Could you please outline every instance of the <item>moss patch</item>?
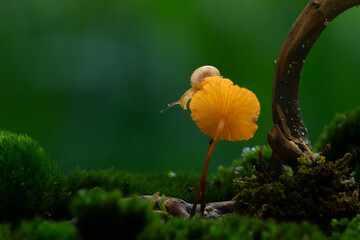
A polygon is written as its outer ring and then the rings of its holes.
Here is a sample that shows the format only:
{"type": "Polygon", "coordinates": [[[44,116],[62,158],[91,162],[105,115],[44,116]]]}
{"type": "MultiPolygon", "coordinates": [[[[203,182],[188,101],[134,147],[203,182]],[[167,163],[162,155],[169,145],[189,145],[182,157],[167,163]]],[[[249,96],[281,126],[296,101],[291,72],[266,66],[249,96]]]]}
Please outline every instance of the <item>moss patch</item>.
{"type": "Polygon", "coordinates": [[[64,176],[41,147],[29,137],[5,132],[0,132],[0,193],[3,200],[0,204],[1,216],[3,222],[0,226],[0,239],[117,239],[121,238],[136,239],[354,239],[360,235],[359,215],[352,219],[360,210],[358,186],[352,177],[349,165],[351,161],[349,155],[334,161],[326,161],[324,156],[300,158],[297,170],[283,165],[283,173],[276,182],[264,172],[271,155],[271,150],[268,146],[245,149],[240,159],[234,161],[231,167],[219,167],[219,171],[208,179],[207,202],[230,200],[235,195],[237,212],[250,216],[239,216],[235,214],[219,219],[203,219],[198,216],[192,219],[166,217],[151,210],[151,202],[140,201],[136,198],[124,199],[134,195],[152,195],[157,192],[173,197],[181,198],[190,203],[193,201],[200,174],[181,173],[133,174],[112,169],[86,172],[78,169],[64,176]],[[271,220],[260,220],[260,216],[266,219],[270,217],[282,219],[294,218],[311,218],[324,219],[349,217],[341,220],[332,220],[330,236],[326,236],[314,225],[304,222],[298,224],[289,222],[281,223],[271,220]],[[59,222],[43,220],[44,217],[52,220],[67,219],[59,222]],[[22,218],[31,219],[17,224],[22,218]],[[262,166],[258,165],[260,155],[262,159],[262,166]],[[32,217],[39,214],[42,218],[32,217]]]}
{"type": "Polygon", "coordinates": [[[74,216],[78,218],[76,225],[84,239],[110,239],[135,239],[137,236],[150,221],[152,216],[149,206],[150,206],[150,202],[138,200],[137,198],[123,199],[119,191],[105,192],[99,189],[94,189],[89,191],[81,191],[72,201],[70,205],[71,211],[74,216]]]}
{"type": "Polygon", "coordinates": [[[354,179],[349,176],[349,171],[350,155],[335,161],[326,161],[324,157],[320,155],[316,157],[311,156],[307,157],[303,157],[299,159],[299,167],[295,170],[285,166],[283,173],[278,180],[273,180],[265,172],[260,172],[255,169],[251,177],[239,178],[235,183],[238,193],[235,198],[236,202],[236,208],[239,213],[259,217],[290,218],[294,217],[309,218],[329,218],[352,217],[360,212],[359,192],[359,188],[354,179]]]}
{"type": "Polygon", "coordinates": [[[19,226],[12,229],[8,226],[4,224],[0,226],[0,239],[5,240],[59,240],[81,240],[81,239],[75,226],[67,222],[58,222],[46,221],[38,217],[37,217],[29,221],[22,221],[19,226]]]}
{"type": "Polygon", "coordinates": [[[351,164],[352,169],[356,172],[355,178],[360,180],[360,113],[360,106],[358,106],[350,111],[341,114],[339,113],[335,115],[333,119],[324,129],[318,141],[314,147],[314,151],[322,151],[326,144],[331,143],[331,147],[330,151],[326,155],[327,159],[333,161],[342,157],[346,153],[356,151],[358,156],[354,156],[353,162],[351,164]]]}
{"type": "Polygon", "coordinates": [[[358,215],[352,219],[344,218],[339,220],[335,219],[333,219],[331,223],[332,229],[332,239],[337,240],[341,240],[339,239],[346,240],[359,239],[360,237],[360,215],[358,215]]]}
{"type": "Polygon", "coordinates": [[[135,194],[148,195],[152,195],[157,192],[159,192],[168,196],[180,197],[185,200],[189,200],[193,198],[193,191],[190,189],[195,187],[200,179],[200,175],[196,174],[185,173],[169,174],[165,173],[143,174],[133,174],[112,169],[95,171],[86,171],[75,169],[74,171],[68,174],[65,178],[65,185],[68,186],[68,190],[73,194],[82,189],[91,189],[95,187],[99,187],[102,189],[107,191],[116,189],[121,191],[124,196],[129,196],[135,194]]]}
{"type": "Polygon", "coordinates": [[[7,220],[16,221],[22,218],[30,218],[37,214],[43,215],[56,205],[62,190],[61,183],[62,174],[56,164],[36,142],[26,135],[19,135],[1,131],[0,136],[0,220],[7,220]]]}
{"type": "Polygon", "coordinates": [[[300,225],[293,223],[289,223],[279,224],[272,220],[266,221],[258,219],[235,215],[228,216],[221,219],[212,219],[204,220],[198,215],[193,219],[187,219],[175,218],[167,222],[159,221],[154,224],[150,225],[140,234],[139,239],[195,239],[209,239],[213,240],[234,239],[300,239],[326,239],[326,238],[317,227],[306,222],[300,225]]]}

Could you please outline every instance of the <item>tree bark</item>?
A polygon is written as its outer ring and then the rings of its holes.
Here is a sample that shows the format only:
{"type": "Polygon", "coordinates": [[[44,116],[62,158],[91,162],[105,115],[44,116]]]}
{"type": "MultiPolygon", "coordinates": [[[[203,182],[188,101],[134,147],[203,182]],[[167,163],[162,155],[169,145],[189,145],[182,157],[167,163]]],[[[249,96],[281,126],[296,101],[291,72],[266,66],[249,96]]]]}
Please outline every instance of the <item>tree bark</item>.
{"type": "MultiPolygon", "coordinates": [[[[322,32],[339,14],[352,7],[360,5],[360,0],[311,0],[306,6],[291,28],[284,42],[277,59],[276,64],[273,84],[272,101],[272,115],[274,127],[268,134],[268,141],[273,151],[273,155],[270,166],[275,166],[271,171],[278,172],[281,165],[290,162],[296,161],[296,159],[288,159],[289,153],[283,153],[284,146],[279,145],[276,143],[285,141],[276,138],[272,132],[276,131],[274,129],[277,125],[289,142],[293,142],[284,131],[284,125],[276,107],[277,103],[284,114],[286,124],[290,130],[292,138],[296,139],[305,144],[311,149],[311,144],[309,140],[306,128],[300,111],[299,96],[298,92],[302,69],[308,54],[314,44],[322,32]]],[[[299,156],[297,148],[293,148],[294,156],[299,156]]],[[[305,152],[304,146],[295,142],[302,151],[305,152]]],[[[283,143],[287,145],[292,143],[283,143]]],[[[275,135],[280,136],[280,134],[275,135]]]]}

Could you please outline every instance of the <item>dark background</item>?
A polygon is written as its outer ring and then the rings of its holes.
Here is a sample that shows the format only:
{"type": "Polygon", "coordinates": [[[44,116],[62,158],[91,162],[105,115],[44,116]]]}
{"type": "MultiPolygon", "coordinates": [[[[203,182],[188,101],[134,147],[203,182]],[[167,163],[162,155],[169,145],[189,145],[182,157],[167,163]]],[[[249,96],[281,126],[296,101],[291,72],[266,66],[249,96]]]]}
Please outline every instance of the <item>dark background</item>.
{"type": "MultiPolygon", "coordinates": [[[[190,116],[190,111],[184,111],[178,106],[160,115],[160,111],[168,103],[178,99],[189,87],[190,74],[198,67],[209,64],[217,67],[222,75],[251,90],[257,95],[261,105],[261,112],[258,123],[259,128],[253,139],[247,142],[219,142],[210,164],[210,172],[214,172],[219,165],[229,166],[232,161],[240,156],[244,147],[266,144],[266,133],[272,128],[271,113],[271,98],[274,61],[291,26],[306,4],[305,0],[261,0],[257,1],[231,0],[187,0],[176,1],[144,0],[108,0],[104,1],[86,0],[1,0],[0,5],[0,128],[18,133],[28,134],[39,142],[66,173],[78,166],[82,169],[100,169],[112,167],[133,172],[152,172],[179,171],[200,172],[206,152],[209,138],[199,131],[190,116]]],[[[360,68],[360,9],[354,8],[343,14],[328,26],[311,51],[304,67],[300,91],[301,110],[312,141],[316,141],[323,128],[332,118],[335,113],[351,109],[359,104],[360,68]]]]}

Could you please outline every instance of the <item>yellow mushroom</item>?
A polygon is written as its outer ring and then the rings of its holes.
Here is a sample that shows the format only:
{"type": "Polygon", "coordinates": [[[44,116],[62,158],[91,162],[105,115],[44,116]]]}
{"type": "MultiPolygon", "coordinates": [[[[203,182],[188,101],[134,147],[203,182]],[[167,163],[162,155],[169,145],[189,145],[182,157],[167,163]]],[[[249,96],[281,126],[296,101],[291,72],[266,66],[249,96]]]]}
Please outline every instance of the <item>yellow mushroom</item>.
{"type": "Polygon", "coordinates": [[[207,77],[203,83],[202,81],[202,89],[195,93],[190,103],[191,115],[192,118],[202,132],[214,139],[234,141],[248,140],[253,137],[254,134],[258,127],[255,123],[257,121],[260,110],[260,104],[254,93],[245,88],[242,88],[233,84],[231,80],[219,77],[207,77]]]}
{"type": "Polygon", "coordinates": [[[260,105],[258,100],[254,93],[246,89],[233,84],[231,80],[217,76],[212,77],[207,77],[201,84],[201,89],[194,94],[190,103],[191,116],[201,131],[212,138],[207,152],[201,177],[196,194],[190,217],[194,216],[198,199],[201,193],[202,198],[200,211],[203,215],[205,207],[206,179],[209,162],[218,140],[223,140],[236,141],[247,140],[253,137],[258,127],[255,122],[256,122],[260,113],[260,105]]]}
{"type": "Polygon", "coordinates": [[[216,68],[209,66],[204,66],[196,70],[191,77],[191,82],[192,88],[187,91],[176,103],[169,104],[168,108],[176,104],[180,104],[184,110],[188,102],[191,98],[190,106],[191,116],[201,131],[212,138],[207,152],[201,177],[196,194],[192,210],[190,216],[194,216],[199,196],[202,195],[201,207],[200,211],[203,215],[205,209],[206,179],[209,162],[215,147],[219,140],[239,141],[243,140],[247,140],[253,137],[258,127],[255,122],[256,122],[260,113],[260,104],[255,94],[245,88],[234,85],[231,80],[221,77],[219,72],[216,68]]]}

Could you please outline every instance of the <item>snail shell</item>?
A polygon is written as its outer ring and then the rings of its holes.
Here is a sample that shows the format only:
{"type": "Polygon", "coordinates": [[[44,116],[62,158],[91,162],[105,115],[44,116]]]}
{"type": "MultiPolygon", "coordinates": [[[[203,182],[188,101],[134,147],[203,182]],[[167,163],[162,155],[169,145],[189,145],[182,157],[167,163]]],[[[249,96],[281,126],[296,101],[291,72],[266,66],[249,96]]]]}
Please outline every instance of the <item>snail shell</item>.
{"type": "Polygon", "coordinates": [[[195,91],[201,90],[202,87],[200,83],[203,82],[206,77],[210,77],[217,76],[221,77],[220,73],[218,69],[212,66],[207,65],[198,68],[193,72],[190,79],[190,83],[192,87],[186,91],[178,101],[168,104],[168,106],[164,109],[160,111],[161,113],[173,106],[179,104],[183,109],[187,109],[187,105],[188,101],[192,98],[193,94],[197,92],[195,91]]]}
{"type": "Polygon", "coordinates": [[[220,73],[218,69],[212,66],[208,65],[204,66],[203,66],[196,69],[191,76],[190,81],[190,83],[192,87],[196,87],[196,85],[200,83],[207,77],[216,76],[220,76],[220,73]]]}

